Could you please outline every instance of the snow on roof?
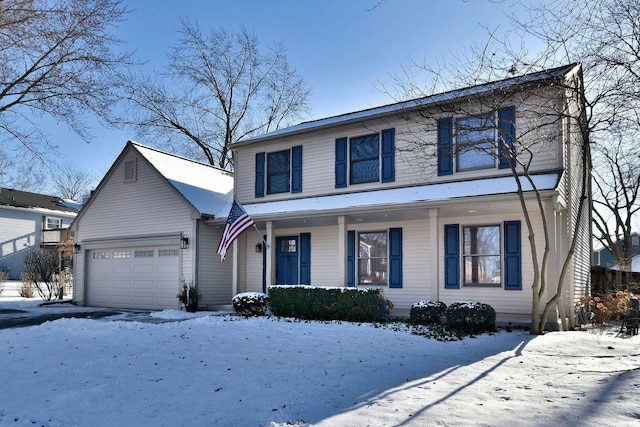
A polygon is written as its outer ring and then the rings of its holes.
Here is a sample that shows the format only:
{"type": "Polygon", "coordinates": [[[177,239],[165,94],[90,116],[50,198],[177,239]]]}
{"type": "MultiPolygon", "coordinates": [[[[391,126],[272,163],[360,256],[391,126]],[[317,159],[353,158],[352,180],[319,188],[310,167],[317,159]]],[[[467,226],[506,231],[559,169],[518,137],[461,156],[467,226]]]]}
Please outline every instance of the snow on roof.
{"type": "Polygon", "coordinates": [[[403,111],[407,111],[467,96],[475,96],[500,89],[505,90],[524,84],[560,78],[580,64],[568,65],[497,81],[445,92],[424,97],[368,109],[302,123],[273,131],[268,133],[252,137],[236,142],[234,146],[249,144],[278,137],[300,133],[306,131],[364,119],[368,119],[378,116],[382,116],[403,111]]]}
{"type": "Polygon", "coordinates": [[[201,214],[212,215],[216,217],[226,217],[231,205],[234,181],[230,173],[206,164],[201,163],[157,150],[131,141],[137,151],[148,160],[153,167],[169,181],[201,214]]]}
{"type": "MultiPolygon", "coordinates": [[[[301,215],[316,212],[327,212],[354,209],[363,209],[403,205],[422,202],[438,202],[474,196],[484,196],[515,193],[517,188],[515,179],[511,175],[502,177],[455,182],[431,184],[419,186],[362,192],[301,199],[251,204],[243,205],[249,215],[255,219],[274,215],[293,214],[301,215]]],[[[538,191],[554,190],[558,184],[559,172],[532,176],[534,182],[538,191]]],[[[532,191],[530,184],[523,180],[523,191],[532,191]]]]}

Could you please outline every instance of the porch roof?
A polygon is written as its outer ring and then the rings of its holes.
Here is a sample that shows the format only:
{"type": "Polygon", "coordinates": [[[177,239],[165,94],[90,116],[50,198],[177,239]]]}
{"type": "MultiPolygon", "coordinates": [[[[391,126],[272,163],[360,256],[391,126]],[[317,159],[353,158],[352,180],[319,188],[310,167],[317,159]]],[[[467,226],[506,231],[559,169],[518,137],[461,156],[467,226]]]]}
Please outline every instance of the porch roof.
{"type": "MultiPolygon", "coordinates": [[[[306,215],[311,215],[371,210],[380,209],[408,207],[413,204],[420,203],[427,205],[473,197],[513,194],[517,193],[517,185],[514,176],[500,177],[441,183],[409,187],[341,194],[327,196],[248,204],[244,205],[245,210],[255,220],[277,219],[274,217],[298,217],[306,215]]],[[[538,191],[553,191],[557,187],[561,171],[531,176],[538,191]]],[[[533,191],[531,185],[523,179],[522,182],[523,192],[533,191]]]]}

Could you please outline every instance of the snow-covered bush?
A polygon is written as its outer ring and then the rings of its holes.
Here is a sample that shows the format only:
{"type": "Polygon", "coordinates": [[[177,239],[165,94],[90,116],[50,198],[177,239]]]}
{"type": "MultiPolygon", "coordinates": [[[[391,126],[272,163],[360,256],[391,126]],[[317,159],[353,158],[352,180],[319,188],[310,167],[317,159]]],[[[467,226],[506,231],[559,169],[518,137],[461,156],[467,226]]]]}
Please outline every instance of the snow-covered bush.
{"type": "Polygon", "coordinates": [[[495,324],[496,314],[494,309],[490,305],[475,301],[453,302],[445,311],[446,324],[448,328],[461,330],[470,333],[476,333],[495,330],[495,324]]]}
{"type": "Polygon", "coordinates": [[[266,314],[269,304],[269,300],[267,294],[256,292],[247,292],[245,293],[240,293],[233,297],[232,302],[234,308],[236,312],[244,316],[262,316],[266,314]]]}
{"type": "Polygon", "coordinates": [[[42,299],[49,301],[57,297],[60,293],[60,285],[56,274],[60,263],[59,253],[55,249],[35,248],[25,252],[23,259],[24,271],[27,275],[27,279],[35,288],[42,299]]]}
{"type": "Polygon", "coordinates": [[[442,322],[442,318],[447,307],[446,304],[440,301],[427,301],[421,301],[412,305],[410,311],[410,322],[414,324],[439,324],[442,322]]]}

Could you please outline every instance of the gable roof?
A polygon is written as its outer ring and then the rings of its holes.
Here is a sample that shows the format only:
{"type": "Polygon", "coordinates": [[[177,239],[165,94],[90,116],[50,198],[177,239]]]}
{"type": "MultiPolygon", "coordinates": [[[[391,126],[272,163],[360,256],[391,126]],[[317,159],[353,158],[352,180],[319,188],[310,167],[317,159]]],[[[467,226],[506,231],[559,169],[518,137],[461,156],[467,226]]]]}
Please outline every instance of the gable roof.
{"type": "MultiPolygon", "coordinates": [[[[179,194],[202,216],[213,217],[226,217],[232,204],[234,179],[232,173],[215,167],[153,148],[144,145],[133,141],[128,142],[103,178],[85,205],[86,208],[91,204],[93,199],[97,196],[117,165],[124,159],[125,154],[131,150],[135,151],[179,194]]],[[[82,209],[72,225],[81,219],[86,209],[82,209]]]]}
{"type": "Polygon", "coordinates": [[[36,193],[22,191],[6,188],[0,188],[0,206],[6,206],[15,208],[53,211],[61,213],[77,214],[79,207],[78,202],[67,200],[54,196],[36,193]]]}
{"type": "Polygon", "coordinates": [[[445,92],[429,96],[382,106],[306,122],[242,140],[235,143],[231,146],[247,145],[286,136],[293,135],[319,129],[391,115],[400,112],[406,112],[445,102],[449,102],[465,96],[476,96],[498,90],[507,90],[519,86],[547,81],[557,81],[572,72],[579,72],[581,68],[581,63],[574,63],[568,65],[492,82],[445,92]]]}
{"type": "Polygon", "coordinates": [[[130,146],[138,152],[202,215],[217,217],[222,216],[226,217],[232,204],[234,179],[230,172],[202,163],[149,147],[129,140],[126,146],[130,146]]]}

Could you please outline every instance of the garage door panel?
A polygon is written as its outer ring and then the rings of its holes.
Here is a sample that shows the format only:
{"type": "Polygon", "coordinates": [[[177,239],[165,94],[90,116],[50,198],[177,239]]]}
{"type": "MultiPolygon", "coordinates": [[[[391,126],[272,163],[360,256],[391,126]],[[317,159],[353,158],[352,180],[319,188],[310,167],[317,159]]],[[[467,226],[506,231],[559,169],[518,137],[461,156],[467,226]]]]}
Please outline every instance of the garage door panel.
{"type": "Polygon", "coordinates": [[[179,248],[170,246],[157,247],[123,248],[102,249],[88,252],[88,272],[87,293],[89,305],[123,308],[144,309],[155,309],[178,308],[179,304],[176,296],[179,284],[179,248]]]}

